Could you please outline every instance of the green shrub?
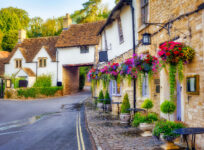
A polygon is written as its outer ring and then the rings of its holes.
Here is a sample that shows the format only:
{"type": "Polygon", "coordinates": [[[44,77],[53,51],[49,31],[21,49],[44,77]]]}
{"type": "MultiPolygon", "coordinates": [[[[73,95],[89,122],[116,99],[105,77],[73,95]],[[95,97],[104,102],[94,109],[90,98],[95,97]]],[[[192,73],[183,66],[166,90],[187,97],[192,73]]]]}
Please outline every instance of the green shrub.
{"type": "Polygon", "coordinates": [[[104,97],[103,91],[101,90],[99,94],[98,101],[99,103],[103,103],[104,97]]]}
{"type": "Polygon", "coordinates": [[[50,96],[54,96],[55,94],[58,90],[62,90],[62,87],[44,87],[40,88],[36,87],[31,87],[33,88],[27,88],[19,89],[18,88],[17,93],[19,97],[23,97],[28,98],[28,97],[35,98],[40,95],[50,96]]]}
{"type": "Polygon", "coordinates": [[[161,133],[162,135],[163,133],[165,139],[166,138],[169,136],[174,137],[180,136],[172,132],[173,131],[176,129],[185,128],[185,126],[182,122],[178,122],[170,121],[160,120],[162,121],[158,121],[155,126],[153,130],[153,135],[159,138],[161,133]]]}
{"type": "Polygon", "coordinates": [[[15,90],[17,88],[19,88],[19,81],[21,80],[25,80],[25,78],[14,78],[13,77],[12,82],[14,85],[15,90]]]}
{"type": "Polygon", "coordinates": [[[40,94],[43,95],[50,96],[54,96],[55,94],[58,90],[62,90],[62,87],[50,87],[46,88],[48,87],[42,87],[44,88],[40,88],[40,94]]]}
{"type": "Polygon", "coordinates": [[[130,109],[130,106],[128,94],[126,93],[123,99],[122,105],[121,108],[121,113],[130,113],[130,110],[127,109],[130,109]]]}
{"type": "Polygon", "coordinates": [[[5,93],[5,97],[7,98],[11,98],[12,94],[12,92],[8,90],[6,90],[5,93]]]}
{"type": "Polygon", "coordinates": [[[166,100],[161,104],[160,108],[161,110],[164,114],[168,114],[168,117],[170,121],[170,117],[169,114],[173,114],[176,108],[175,104],[174,103],[174,102],[166,100]]]}
{"type": "Polygon", "coordinates": [[[83,90],[85,83],[85,74],[80,74],[79,81],[79,89],[80,91],[83,90]]]}
{"type": "Polygon", "coordinates": [[[147,113],[149,109],[153,108],[154,105],[153,104],[152,100],[148,99],[147,99],[142,103],[141,107],[147,110],[147,113]]]}
{"type": "Polygon", "coordinates": [[[51,87],[52,83],[52,79],[51,75],[40,75],[42,76],[38,76],[35,83],[34,83],[33,87],[51,87]]]}
{"type": "Polygon", "coordinates": [[[104,103],[105,104],[110,104],[111,102],[111,101],[108,91],[106,91],[105,96],[104,100],[105,98],[104,103]]]}
{"type": "Polygon", "coordinates": [[[158,121],[158,115],[155,113],[150,113],[146,114],[136,113],[134,117],[134,119],[132,123],[132,126],[136,127],[139,126],[140,123],[146,123],[150,124],[156,121],[158,121]]]}

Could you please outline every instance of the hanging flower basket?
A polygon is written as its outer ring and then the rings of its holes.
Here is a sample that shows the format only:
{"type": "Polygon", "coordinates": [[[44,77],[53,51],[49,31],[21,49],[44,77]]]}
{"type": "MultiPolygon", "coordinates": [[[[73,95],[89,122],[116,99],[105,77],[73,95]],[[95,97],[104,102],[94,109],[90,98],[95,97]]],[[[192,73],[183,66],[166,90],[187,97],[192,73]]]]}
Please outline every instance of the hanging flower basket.
{"type": "Polygon", "coordinates": [[[108,71],[110,76],[110,79],[114,80],[118,80],[117,79],[119,72],[118,71],[119,63],[114,63],[108,67],[108,71]]]}
{"type": "Polygon", "coordinates": [[[163,61],[164,65],[167,64],[169,64],[169,74],[170,92],[170,99],[173,100],[175,99],[176,79],[176,74],[178,71],[178,77],[181,82],[184,76],[183,73],[183,65],[188,63],[192,60],[195,55],[195,50],[190,47],[185,45],[182,43],[171,41],[163,43],[159,48],[161,49],[158,51],[158,55],[163,61]]]}

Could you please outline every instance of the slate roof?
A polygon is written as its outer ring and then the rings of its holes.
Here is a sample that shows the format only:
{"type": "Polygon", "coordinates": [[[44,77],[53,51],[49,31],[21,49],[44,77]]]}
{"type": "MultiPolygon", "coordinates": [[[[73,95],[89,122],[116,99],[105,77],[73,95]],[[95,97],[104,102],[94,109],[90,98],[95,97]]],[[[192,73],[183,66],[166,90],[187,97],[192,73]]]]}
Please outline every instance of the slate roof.
{"type": "Polygon", "coordinates": [[[56,50],[55,45],[59,37],[57,36],[54,36],[50,37],[45,37],[33,38],[23,39],[25,40],[21,43],[16,45],[14,49],[12,51],[6,62],[7,63],[9,63],[10,60],[17,50],[19,48],[27,63],[28,62],[32,62],[37,53],[39,52],[42,47],[44,47],[50,56],[52,60],[52,61],[56,61],[56,50]]]}
{"type": "Polygon", "coordinates": [[[58,48],[71,47],[87,45],[98,45],[99,43],[99,36],[97,36],[98,33],[101,28],[105,23],[105,21],[99,21],[97,22],[81,24],[73,24],[67,29],[69,30],[64,30],[59,37],[58,42],[57,40],[56,47],[58,48]]]}

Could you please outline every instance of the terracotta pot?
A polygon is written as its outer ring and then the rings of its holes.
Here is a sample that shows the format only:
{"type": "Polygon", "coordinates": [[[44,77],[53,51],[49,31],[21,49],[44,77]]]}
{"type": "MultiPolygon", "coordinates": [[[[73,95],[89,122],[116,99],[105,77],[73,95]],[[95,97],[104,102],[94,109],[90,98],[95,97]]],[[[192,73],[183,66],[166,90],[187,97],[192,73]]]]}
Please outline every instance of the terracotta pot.
{"type": "Polygon", "coordinates": [[[164,138],[164,135],[162,134],[161,133],[160,138],[164,143],[165,141],[165,144],[161,145],[161,148],[165,150],[170,150],[174,149],[172,150],[180,149],[180,147],[176,145],[175,145],[173,141],[174,141],[176,137],[169,137],[171,136],[167,137],[164,138]]]}
{"type": "Polygon", "coordinates": [[[153,124],[144,123],[140,123],[139,128],[143,131],[152,131],[155,125],[152,123],[153,124]]]}
{"type": "Polygon", "coordinates": [[[131,121],[130,120],[131,117],[129,113],[121,113],[120,116],[120,122],[123,124],[127,124],[131,121]]]}

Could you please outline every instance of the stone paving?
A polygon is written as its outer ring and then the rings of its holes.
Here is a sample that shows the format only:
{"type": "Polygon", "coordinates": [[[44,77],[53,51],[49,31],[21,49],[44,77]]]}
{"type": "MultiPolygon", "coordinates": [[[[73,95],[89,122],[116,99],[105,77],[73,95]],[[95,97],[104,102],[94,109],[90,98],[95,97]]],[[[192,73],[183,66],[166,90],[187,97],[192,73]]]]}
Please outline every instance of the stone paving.
{"type": "Polygon", "coordinates": [[[118,116],[113,116],[107,113],[103,113],[96,109],[92,103],[90,98],[86,103],[86,112],[88,127],[95,141],[98,150],[161,150],[160,146],[162,143],[152,137],[143,137],[139,135],[143,132],[138,129],[139,128],[134,128],[129,126],[125,126],[121,125],[119,121],[118,116]]]}

